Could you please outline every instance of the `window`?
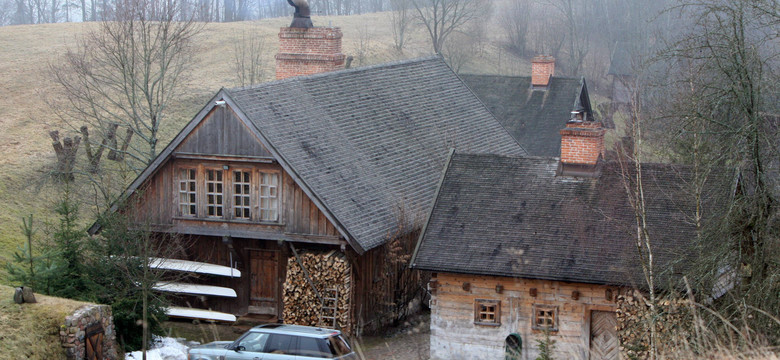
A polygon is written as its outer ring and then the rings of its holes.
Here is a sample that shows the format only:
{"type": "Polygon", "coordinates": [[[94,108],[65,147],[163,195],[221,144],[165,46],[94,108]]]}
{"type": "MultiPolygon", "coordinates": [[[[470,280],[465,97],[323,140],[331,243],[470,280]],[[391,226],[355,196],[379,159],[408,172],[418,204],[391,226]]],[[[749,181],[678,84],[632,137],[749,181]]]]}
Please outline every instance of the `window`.
{"type": "Polygon", "coordinates": [[[247,335],[238,341],[237,347],[243,347],[243,350],[253,352],[263,352],[267,341],[270,334],[265,333],[253,332],[248,332],[247,335]]]}
{"type": "Polygon", "coordinates": [[[352,351],[344,338],[340,335],[335,335],[337,336],[332,336],[328,338],[328,346],[331,353],[337,356],[347,355],[352,351]]]}
{"type": "Polygon", "coordinates": [[[321,358],[331,358],[335,357],[330,351],[327,346],[327,340],[325,339],[308,337],[298,337],[298,343],[297,348],[295,351],[295,355],[304,357],[321,358]]]}
{"type": "Polygon", "coordinates": [[[195,217],[197,215],[196,192],[196,169],[180,169],[179,174],[179,205],[180,215],[183,216],[195,217]]]}
{"type": "Polygon", "coordinates": [[[278,221],[278,173],[263,172],[259,172],[260,187],[259,200],[259,219],[262,221],[278,221]]]}
{"type": "Polygon", "coordinates": [[[251,220],[251,214],[250,195],[251,173],[247,171],[233,171],[233,209],[235,219],[251,220]]]}
{"type": "Polygon", "coordinates": [[[209,217],[223,217],[223,211],[224,201],[223,196],[223,170],[208,169],[206,172],[206,196],[207,200],[206,207],[206,215],[209,217]]]}
{"type": "Polygon", "coordinates": [[[480,325],[492,325],[496,326],[500,325],[500,300],[494,300],[476,299],[475,304],[474,323],[480,325]]]}
{"type": "Polygon", "coordinates": [[[293,353],[292,347],[295,342],[295,337],[291,335],[275,334],[271,334],[267,344],[265,352],[269,353],[278,354],[289,354],[293,353]]]}
{"type": "Polygon", "coordinates": [[[183,163],[174,170],[173,193],[178,192],[178,197],[171,206],[174,214],[184,219],[223,219],[229,221],[278,223],[281,219],[281,172],[277,169],[267,169],[266,165],[241,164],[235,167],[229,164],[210,163],[204,166],[183,163]]]}
{"type": "Polygon", "coordinates": [[[534,314],[532,318],[533,323],[532,326],[533,329],[541,330],[556,331],[558,330],[558,310],[556,306],[542,305],[536,305],[536,303],[533,307],[534,314]]]}

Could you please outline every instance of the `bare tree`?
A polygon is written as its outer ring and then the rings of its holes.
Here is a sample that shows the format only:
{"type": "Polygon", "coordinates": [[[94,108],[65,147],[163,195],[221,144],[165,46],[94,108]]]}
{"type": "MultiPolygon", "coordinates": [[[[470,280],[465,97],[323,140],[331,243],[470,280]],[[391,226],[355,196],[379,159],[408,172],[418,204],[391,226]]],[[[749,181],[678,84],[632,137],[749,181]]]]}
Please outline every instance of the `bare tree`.
{"type": "Polygon", "coordinates": [[[368,59],[372,52],[373,48],[371,44],[372,40],[372,34],[367,24],[365,24],[358,28],[358,36],[354,42],[355,53],[354,60],[357,61],[357,66],[363,66],[368,64],[368,59]]]}
{"type": "Polygon", "coordinates": [[[117,20],[102,22],[96,30],[88,32],[80,41],[78,48],[68,52],[62,64],[51,66],[53,78],[62,91],[62,103],[53,104],[58,115],[77,129],[82,125],[88,125],[106,138],[109,129],[116,124],[131,130],[138,141],[126,142],[120,146],[112,146],[109,150],[120,153],[120,159],[126,154],[141,163],[141,168],[157,157],[160,126],[165,119],[168,105],[176,96],[187,67],[191,62],[191,40],[203,26],[189,18],[180,17],[182,3],[178,0],[162,2],[150,0],[119,0],[111,17],[117,20]]]}
{"type": "Polygon", "coordinates": [[[456,31],[460,29],[466,24],[484,15],[490,14],[490,11],[484,11],[490,6],[490,2],[485,0],[410,0],[417,13],[417,17],[425,27],[431,39],[432,46],[435,53],[441,53],[448,37],[456,31]]]}
{"type": "Polygon", "coordinates": [[[499,22],[507,37],[507,44],[510,51],[519,56],[524,56],[527,45],[527,36],[529,28],[530,12],[531,9],[528,2],[520,1],[511,1],[503,4],[499,13],[499,22]]]}
{"type": "Polygon", "coordinates": [[[643,136],[642,132],[643,126],[642,121],[643,115],[641,111],[638,82],[634,82],[628,85],[632,93],[631,116],[628,131],[633,144],[629,149],[621,148],[619,160],[623,183],[629,204],[634,211],[635,229],[635,244],[644,280],[649,292],[648,306],[651,314],[650,333],[649,354],[651,359],[655,359],[658,352],[658,339],[657,328],[654,322],[658,317],[656,286],[656,278],[653,239],[649,230],[648,217],[653,215],[648,207],[644,192],[642,144],[643,136]]]}
{"type": "Polygon", "coordinates": [[[478,41],[473,37],[465,33],[455,33],[444,46],[442,53],[444,59],[454,72],[458,73],[476,57],[477,53],[478,41]]]}
{"type": "Polygon", "coordinates": [[[234,43],[233,49],[234,69],[236,76],[237,83],[241,86],[248,86],[262,82],[265,76],[265,66],[266,64],[264,56],[267,49],[265,40],[260,33],[259,29],[253,29],[248,35],[244,32],[242,32],[240,39],[234,43]]]}
{"type": "Polygon", "coordinates": [[[0,3],[0,26],[4,26],[10,24],[13,18],[13,0],[2,0],[0,3]]]}
{"type": "Polygon", "coordinates": [[[390,5],[392,10],[391,15],[391,21],[394,43],[396,50],[402,52],[409,36],[409,32],[412,21],[412,17],[410,13],[411,7],[411,0],[391,0],[390,5]]]}
{"type": "Polygon", "coordinates": [[[566,63],[569,75],[573,76],[579,74],[584,60],[588,53],[590,47],[589,46],[586,29],[584,22],[590,18],[586,10],[587,3],[582,1],[572,0],[548,0],[549,4],[553,6],[562,16],[566,30],[566,50],[568,59],[566,63]]]}
{"type": "Polygon", "coordinates": [[[566,36],[558,30],[560,28],[555,20],[548,16],[543,16],[545,9],[537,7],[533,7],[531,18],[536,20],[531,23],[527,40],[530,44],[531,48],[537,54],[550,55],[557,59],[560,58],[559,54],[563,46],[566,36]]]}
{"type": "Polygon", "coordinates": [[[151,342],[151,335],[160,331],[158,315],[162,315],[171,302],[159,289],[169,284],[181,282],[187,278],[189,274],[165,269],[165,263],[171,259],[184,258],[190,242],[179,236],[156,234],[150,230],[148,220],[143,214],[113,213],[99,217],[98,221],[101,225],[101,232],[93,238],[89,245],[91,258],[89,277],[93,283],[98,298],[102,303],[113,304],[115,316],[123,319],[125,328],[120,330],[127,335],[142,335],[131,345],[140,347],[145,360],[147,349],[151,342]],[[116,312],[122,312],[121,316],[116,312]]]}
{"type": "Polygon", "coordinates": [[[674,113],[667,117],[676,120],[672,125],[687,140],[703,142],[702,153],[693,159],[703,167],[736,167],[739,171],[739,187],[732,198],[724,205],[725,213],[716,225],[705,230],[696,274],[692,278],[697,288],[709,289],[726,268],[738,274],[739,284],[731,293],[718,301],[718,307],[729,319],[750,319],[750,326],[768,336],[774,341],[780,341],[777,324],[763,316],[751,312],[750,308],[760,308],[771,314],[780,313],[780,301],[765,295],[780,290],[780,249],[778,217],[777,172],[780,168],[778,148],[778,103],[777,42],[780,37],[777,32],[778,6],[775,0],[705,0],[693,2],[686,1],[669,11],[678,11],[681,18],[692,19],[693,23],[663,55],[662,59],[668,62],[663,76],[675,75],[671,84],[674,113]]]}

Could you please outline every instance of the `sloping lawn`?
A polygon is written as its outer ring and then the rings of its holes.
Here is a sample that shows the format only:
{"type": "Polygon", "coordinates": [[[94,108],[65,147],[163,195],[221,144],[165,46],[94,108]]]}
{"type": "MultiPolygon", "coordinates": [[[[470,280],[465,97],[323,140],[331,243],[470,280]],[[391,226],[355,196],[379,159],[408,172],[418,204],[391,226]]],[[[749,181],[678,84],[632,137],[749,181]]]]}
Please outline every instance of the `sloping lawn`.
{"type": "Polygon", "coordinates": [[[88,303],[36,294],[37,303],[31,304],[17,304],[13,302],[14,288],[0,285],[0,359],[39,359],[43,360],[65,359],[65,353],[60,344],[59,334],[60,326],[64,324],[64,319],[78,308],[88,303]]]}

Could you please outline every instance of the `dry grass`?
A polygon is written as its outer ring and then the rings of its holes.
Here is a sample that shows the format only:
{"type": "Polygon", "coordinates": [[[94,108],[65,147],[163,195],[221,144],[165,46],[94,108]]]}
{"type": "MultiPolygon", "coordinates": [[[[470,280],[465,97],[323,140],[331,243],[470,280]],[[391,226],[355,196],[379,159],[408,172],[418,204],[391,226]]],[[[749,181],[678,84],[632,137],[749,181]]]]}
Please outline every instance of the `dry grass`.
{"type": "Polygon", "coordinates": [[[37,303],[31,304],[17,304],[13,302],[13,288],[0,285],[0,350],[0,359],[65,359],[65,354],[60,344],[59,335],[60,326],[64,324],[65,317],[87,303],[36,294],[37,303]]]}
{"type": "MultiPolygon", "coordinates": [[[[4,264],[23,239],[18,226],[22,217],[34,212],[36,219],[54,222],[54,217],[50,209],[58,197],[58,188],[50,183],[48,174],[56,159],[48,135],[49,130],[59,130],[64,134],[70,129],[54,117],[43,98],[56,97],[56,87],[47,73],[48,64],[56,63],[67,49],[75,47],[77,37],[97,24],[61,23],[56,24],[13,26],[0,27],[0,140],[0,205],[0,261],[0,283],[5,283],[4,264]]],[[[189,78],[179,98],[171,107],[161,133],[161,143],[166,144],[220,87],[236,86],[231,66],[233,43],[241,37],[242,32],[258,32],[265,38],[268,50],[265,54],[267,80],[274,75],[274,57],[277,47],[278,28],[289,25],[288,17],[261,21],[207,24],[196,40],[198,51],[191,69],[187,73],[189,78]]],[[[360,38],[368,39],[365,65],[431,54],[427,36],[420,28],[414,32],[403,55],[394,50],[388,12],[352,16],[314,17],[315,25],[322,26],[332,25],[341,27],[344,34],[342,51],[348,55],[356,53],[360,38]]],[[[529,74],[530,67],[527,62],[513,58],[505,52],[498,56],[499,31],[489,32],[494,36],[472,63],[464,68],[464,72],[475,72],[529,74]]],[[[86,223],[92,215],[85,208],[81,215],[86,223]]],[[[84,193],[89,193],[89,189],[80,189],[84,193]]]]}

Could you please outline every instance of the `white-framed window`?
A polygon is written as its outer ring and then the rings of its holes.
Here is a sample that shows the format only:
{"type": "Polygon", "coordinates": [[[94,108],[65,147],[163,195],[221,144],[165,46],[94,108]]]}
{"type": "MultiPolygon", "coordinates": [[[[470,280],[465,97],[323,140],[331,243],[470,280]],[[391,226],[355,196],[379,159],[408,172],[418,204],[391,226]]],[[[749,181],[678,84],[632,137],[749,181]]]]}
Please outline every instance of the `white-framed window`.
{"type": "Polygon", "coordinates": [[[197,206],[196,183],[196,169],[192,168],[183,168],[179,170],[179,210],[181,216],[193,217],[197,216],[197,206]]]}
{"type": "Polygon", "coordinates": [[[558,306],[534,304],[533,307],[532,328],[537,330],[558,331],[558,306]]]}
{"type": "Polygon", "coordinates": [[[251,208],[251,172],[243,170],[233,170],[233,214],[235,219],[250,220],[252,215],[251,208]]]}
{"type": "Polygon", "coordinates": [[[500,300],[479,299],[475,299],[474,310],[474,323],[478,325],[489,325],[496,326],[500,325],[500,300]]]}
{"type": "Polygon", "coordinates": [[[224,203],[224,191],[223,170],[219,169],[207,169],[206,172],[205,182],[206,194],[206,216],[211,217],[223,217],[224,203]]]}
{"type": "Polygon", "coordinates": [[[279,177],[279,172],[265,172],[261,171],[259,174],[259,221],[278,221],[279,217],[279,195],[278,191],[279,177]]]}

